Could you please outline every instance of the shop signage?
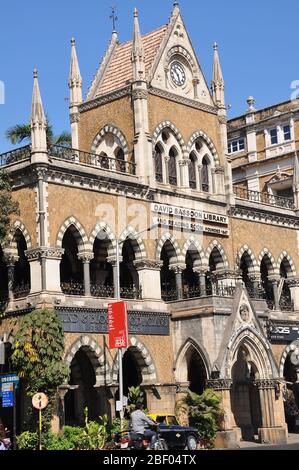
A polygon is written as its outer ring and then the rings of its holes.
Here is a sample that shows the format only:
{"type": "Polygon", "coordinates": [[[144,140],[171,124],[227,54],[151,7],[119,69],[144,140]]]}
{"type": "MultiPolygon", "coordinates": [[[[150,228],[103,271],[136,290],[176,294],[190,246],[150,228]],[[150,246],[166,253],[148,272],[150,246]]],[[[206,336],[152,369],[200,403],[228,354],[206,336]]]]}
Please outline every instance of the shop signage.
{"type": "Polygon", "coordinates": [[[169,228],[175,228],[181,230],[191,231],[195,233],[208,233],[212,234],[225,236],[229,236],[229,229],[221,227],[205,225],[201,223],[195,223],[185,220],[173,219],[169,219],[166,217],[159,216],[153,218],[153,224],[158,225],[169,228]]]}
{"type": "Polygon", "coordinates": [[[2,386],[1,390],[2,392],[2,407],[4,408],[13,407],[14,405],[14,384],[12,383],[3,383],[2,386]]]}
{"type": "Polygon", "coordinates": [[[165,215],[187,219],[193,219],[196,221],[200,221],[204,223],[213,223],[217,224],[228,225],[228,217],[224,215],[215,213],[211,213],[203,211],[186,208],[175,206],[157,203],[153,203],[151,206],[151,211],[158,214],[165,215]]]}
{"type": "Polygon", "coordinates": [[[292,342],[299,339],[299,324],[298,326],[288,325],[270,325],[268,328],[268,336],[270,341],[275,341],[292,342]]]}
{"type": "Polygon", "coordinates": [[[123,301],[108,304],[108,321],[109,343],[109,349],[119,349],[128,347],[128,322],[127,307],[127,303],[123,301]]]}
{"type": "MultiPolygon", "coordinates": [[[[55,310],[61,321],[65,332],[82,333],[108,333],[108,313],[107,309],[101,309],[97,310],[85,308],[80,309],[73,307],[56,307],[55,310]]],[[[138,312],[134,311],[128,311],[128,324],[129,334],[158,335],[165,336],[169,336],[169,314],[158,312],[150,312],[142,311],[138,312]]]]}

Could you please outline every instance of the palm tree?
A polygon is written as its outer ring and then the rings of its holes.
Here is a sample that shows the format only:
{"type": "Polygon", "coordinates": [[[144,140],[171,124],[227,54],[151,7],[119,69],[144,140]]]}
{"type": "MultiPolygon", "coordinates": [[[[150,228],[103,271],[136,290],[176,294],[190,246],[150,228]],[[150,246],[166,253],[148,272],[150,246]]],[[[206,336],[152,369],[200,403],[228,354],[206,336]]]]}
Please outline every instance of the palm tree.
{"type": "MultiPolygon", "coordinates": [[[[13,145],[20,144],[25,141],[26,142],[31,142],[31,131],[30,124],[18,124],[6,130],[5,136],[13,145]]],[[[48,147],[52,145],[60,145],[70,147],[71,145],[71,134],[67,132],[63,132],[57,136],[54,135],[52,125],[49,124],[49,120],[47,118],[47,126],[46,130],[48,147]]]]}

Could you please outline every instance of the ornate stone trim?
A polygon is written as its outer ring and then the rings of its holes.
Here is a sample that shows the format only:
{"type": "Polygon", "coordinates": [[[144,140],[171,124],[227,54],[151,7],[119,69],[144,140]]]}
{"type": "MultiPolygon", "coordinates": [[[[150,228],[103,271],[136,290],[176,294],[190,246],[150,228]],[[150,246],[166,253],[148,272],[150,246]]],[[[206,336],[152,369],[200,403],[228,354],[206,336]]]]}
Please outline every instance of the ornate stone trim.
{"type": "Polygon", "coordinates": [[[273,379],[258,379],[260,380],[255,380],[254,383],[258,388],[259,389],[274,389],[276,388],[277,380],[273,379]]]}
{"type": "Polygon", "coordinates": [[[84,263],[90,263],[90,262],[94,257],[94,253],[92,252],[82,252],[78,254],[78,259],[84,263]]]}
{"type": "Polygon", "coordinates": [[[298,218],[294,218],[286,216],[282,216],[275,214],[271,214],[266,211],[261,207],[261,210],[256,210],[252,208],[244,208],[239,206],[237,207],[231,207],[229,211],[229,215],[236,218],[242,218],[242,219],[258,221],[259,223],[263,223],[276,225],[280,225],[286,227],[286,226],[290,228],[299,229],[299,223],[298,218]]]}
{"type": "Polygon", "coordinates": [[[214,158],[216,165],[220,166],[219,157],[215,146],[213,142],[210,138],[204,131],[200,130],[201,131],[196,131],[190,138],[187,147],[187,152],[188,156],[191,152],[191,149],[195,141],[199,138],[203,139],[205,143],[209,149],[211,153],[214,158]]]}
{"type": "Polygon", "coordinates": [[[160,270],[163,265],[163,263],[162,261],[146,259],[141,259],[143,260],[135,260],[133,263],[137,270],[137,271],[142,270],[156,270],[154,271],[160,270]]]}
{"type": "Polygon", "coordinates": [[[25,251],[26,256],[29,261],[37,260],[41,258],[45,258],[56,259],[60,260],[61,259],[63,255],[65,250],[61,248],[55,248],[39,247],[37,248],[36,248],[25,251]]]}
{"type": "Polygon", "coordinates": [[[122,149],[125,155],[129,153],[128,145],[127,141],[124,135],[121,131],[121,130],[111,124],[106,124],[100,131],[96,136],[93,141],[91,148],[91,152],[95,154],[96,154],[97,148],[99,144],[104,138],[107,133],[111,133],[112,134],[119,139],[120,143],[121,143],[122,149]]]}
{"type": "Polygon", "coordinates": [[[186,268],[186,264],[170,264],[168,268],[176,274],[182,274],[182,273],[186,268]]]}
{"type": "Polygon", "coordinates": [[[71,114],[70,117],[70,122],[71,124],[75,123],[79,123],[80,119],[80,114],[78,113],[73,113],[75,114],[71,114]]]}
{"type": "Polygon", "coordinates": [[[210,379],[206,381],[206,387],[209,388],[216,390],[230,390],[230,389],[232,385],[232,380],[230,379],[210,379]]]}
{"type": "Polygon", "coordinates": [[[209,105],[192,100],[192,99],[179,96],[167,91],[158,89],[153,87],[149,87],[149,93],[153,95],[168,99],[169,100],[195,108],[204,111],[217,115],[218,111],[217,109],[209,105]]]}
{"type": "Polygon", "coordinates": [[[289,287],[298,287],[299,285],[299,278],[289,278],[285,280],[285,281],[289,287]]]}
{"type": "Polygon", "coordinates": [[[132,93],[132,97],[133,101],[137,100],[138,99],[148,99],[148,91],[146,90],[133,90],[132,93]]]}
{"type": "Polygon", "coordinates": [[[94,100],[83,103],[79,106],[79,111],[82,112],[88,111],[92,109],[96,108],[102,105],[116,100],[126,96],[130,95],[131,91],[131,85],[125,87],[111,93],[95,98],[94,100]]]}

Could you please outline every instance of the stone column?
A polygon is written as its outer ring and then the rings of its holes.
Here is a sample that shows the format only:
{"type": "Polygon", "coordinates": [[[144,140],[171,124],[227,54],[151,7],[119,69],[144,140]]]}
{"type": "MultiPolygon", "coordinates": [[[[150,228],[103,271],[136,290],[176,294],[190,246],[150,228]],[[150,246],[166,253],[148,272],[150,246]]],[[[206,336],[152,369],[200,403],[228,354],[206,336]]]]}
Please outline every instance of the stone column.
{"type": "Polygon", "coordinates": [[[165,182],[168,184],[170,184],[169,179],[169,165],[168,165],[170,158],[169,156],[165,156],[164,158],[165,164],[165,182]]]}
{"type": "Polygon", "coordinates": [[[200,296],[205,296],[206,294],[206,273],[207,273],[209,268],[207,267],[201,267],[199,268],[193,267],[193,271],[198,274],[199,279],[200,291],[200,296]]]}
{"type": "Polygon", "coordinates": [[[179,161],[180,175],[181,187],[187,189],[189,189],[190,188],[189,183],[189,166],[191,162],[189,158],[188,157],[179,161]]]}
{"type": "Polygon", "coordinates": [[[58,248],[53,248],[39,247],[41,248],[30,249],[25,252],[27,258],[30,264],[31,288],[31,293],[36,293],[44,290],[61,293],[60,274],[60,265],[61,259],[64,253],[64,249],[58,248]],[[44,265],[44,285],[42,285],[40,272],[42,262],[44,265]]]}
{"type": "Polygon", "coordinates": [[[291,298],[292,301],[294,306],[294,310],[297,311],[299,310],[299,278],[292,277],[294,278],[289,278],[285,281],[287,284],[290,290],[291,298]]]}
{"type": "Polygon", "coordinates": [[[287,436],[285,427],[283,422],[277,422],[276,417],[276,413],[277,403],[275,402],[276,398],[276,388],[277,382],[272,379],[261,379],[254,382],[257,387],[258,387],[260,399],[262,426],[258,431],[261,442],[270,443],[275,444],[273,443],[282,444],[286,443],[287,436]]]}
{"type": "MultiPolygon", "coordinates": [[[[117,266],[116,257],[115,256],[107,258],[107,262],[111,264],[113,269],[113,279],[114,293],[114,297],[117,298],[117,274],[118,276],[117,270],[117,266]]],[[[119,264],[121,264],[123,260],[123,256],[119,256],[119,264]]]]}
{"type": "Polygon", "coordinates": [[[170,265],[169,268],[170,270],[174,271],[175,274],[176,288],[178,296],[178,299],[182,299],[183,297],[183,289],[182,276],[182,272],[186,269],[186,265],[182,264],[178,264],[176,265],[170,265]]]}
{"type": "Polygon", "coordinates": [[[134,260],[134,266],[138,272],[139,280],[139,284],[142,289],[142,299],[148,299],[161,300],[161,287],[160,272],[163,262],[154,260],[145,259],[143,260],[134,260]]]}
{"type": "Polygon", "coordinates": [[[84,286],[84,290],[85,296],[89,296],[91,295],[90,284],[90,262],[93,258],[95,253],[91,252],[84,252],[78,254],[78,259],[82,261],[83,263],[84,286]]]}
{"type": "Polygon", "coordinates": [[[280,281],[280,277],[278,276],[272,275],[274,276],[268,276],[268,280],[271,282],[273,291],[274,303],[274,309],[276,310],[280,310],[279,301],[278,289],[278,285],[280,281]]]}
{"type": "Polygon", "coordinates": [[[18,260],[20,258],[16,255],[10,252],[4,250],[4,259],[7,266],[8,278],[8,297],[9,301],[13,301],[14,297],[13,291],[14,283],[14,270],[15,264],[18,260]]]}
{"type": "Polygon", "coordinates": [[[260,273],[249,273],[248,276],[250,280],[252,283],[254,292],[257,292],[259,289],[261,281],[261,277],[260,273]]]}

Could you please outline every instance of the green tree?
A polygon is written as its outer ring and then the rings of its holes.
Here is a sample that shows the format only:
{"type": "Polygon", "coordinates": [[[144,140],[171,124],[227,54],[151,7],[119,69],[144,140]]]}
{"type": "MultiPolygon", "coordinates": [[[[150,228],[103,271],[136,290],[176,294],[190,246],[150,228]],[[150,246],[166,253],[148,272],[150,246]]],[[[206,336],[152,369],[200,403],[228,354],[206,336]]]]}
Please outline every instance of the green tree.
{"type": "Polygon", "coordinates": [[[12,196],[12,188],[10,178],[8,174],[4,171],[0,169],[0,244],[4,243],[10,228],[10,223],[11,215],[19,213],[19,207],[18,202],[13,201],[12,196]]]}
{"type": "Polygon", "coordinates": [[[211,389],[206,389],[200,396],[190,391],[184,398],[177,402],[176,407],[176,412],[179,413],[185,412],[188,416],[190,425],[197,428],[202,442],[205,447],[209,448],[213,447],[217,430],[218,430],[223,419],[223,410],[221,409],[219,396],[211,389]]]}
{"type": "MultiPolygon", "coordinates": [[[[31,131],[30,124],[18,124],[6,130],[5,137],[14,145],[23,143],[23,142],[27,143],[31,143],[31,131]]],[[[53,145],[53,144],[67,146],[71,146],[71,134],[67,132],[63,132],[57,136],[54,135],[52,124],[51,126],[47,117],[47,126],[46,130],[47,138],[47,142],[48,146],[53,145]]]]}
{"type": "MultiPolygon", "coordinates": [[[[43,414],[44,417],[45,429],[49,427],[57,394],[57,387],[63,383],[67,382],[69,378],[69,366],[62,360],[64,351],[64,336],[62,326],[55,312],[45,309],[46,310],[34,311],[22,317],[15,336],[15,341],[13,347],[12,362],[15,369],[24,381],[28,397],[32,397],[36,392],[44,392],[49,397],[49,403],[43,414]]],[[[36,419],[37,415],[30,402],[27,412],[28,417],[27,424],[29,429],[36,429],[36,419]]]]}
{"type": "Polygon", "coordinates": [[[126,410],[129,414],[135,410],[137,402],[139,402],[144,403],[145,397],[145,395],[143,391],[140,386],[135,386],[137,387],[131,386],[133,387],[129,387],[128,392],[128,406],[127,404],[126,410]]]}

